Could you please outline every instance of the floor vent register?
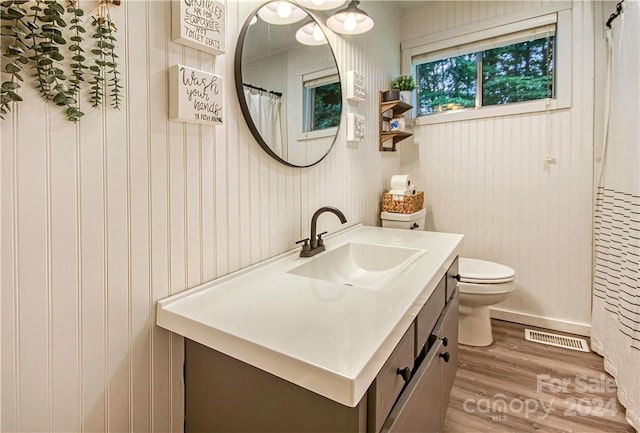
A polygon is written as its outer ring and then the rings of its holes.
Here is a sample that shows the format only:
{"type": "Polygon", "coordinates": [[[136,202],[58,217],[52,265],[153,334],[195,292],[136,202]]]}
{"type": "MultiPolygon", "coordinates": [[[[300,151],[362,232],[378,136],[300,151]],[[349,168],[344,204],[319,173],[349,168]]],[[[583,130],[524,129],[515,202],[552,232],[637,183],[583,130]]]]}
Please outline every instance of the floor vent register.
{"type": "Polygon", "coordinates": [[[540,343],[563,348],[585,352],[590,352],[589,346],[586,340],[581,338],[568,337],[566,336],[527,329],[525,329],[525,339],[529,341],[540,343]]]}

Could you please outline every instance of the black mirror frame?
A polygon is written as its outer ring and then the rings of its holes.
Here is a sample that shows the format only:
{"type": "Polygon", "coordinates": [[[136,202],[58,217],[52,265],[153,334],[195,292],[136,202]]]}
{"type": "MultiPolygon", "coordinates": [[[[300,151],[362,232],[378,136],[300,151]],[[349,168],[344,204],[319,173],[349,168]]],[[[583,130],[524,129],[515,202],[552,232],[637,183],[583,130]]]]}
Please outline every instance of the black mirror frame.
{"type": "MultiPolygon", "coordinates": [[[[285,165],[292,167],[304,168],[313,166],[321,162],[331,151],[340,132],[340,127],[343,123],[342,118],[344,107],[344,98],[342,90],[342,81],[340,71],[332,46],[327,42],[329,48],[338,72],[341,93],[340,120],[335,135],[331,144],[324,155],[316,161],[307,165],[299,165],[293,164],[283,159],[275,153],[265,141],[258,130],[250,114],[244,94],[242,75],[242,54],[247,33],[250,26],[251,19],[256,16],[258,11],[272,1],[268,1],[257,8],[248,16],[239,34],[235,52],[234,65],[234,74],[236,91],[243,116],[253,136],[264,151],[273,158],[285,165]]],[[[319,24],[318,19],[308,10],[298,5],[295,5],[305,11],[312,20],[319,24]]]]}

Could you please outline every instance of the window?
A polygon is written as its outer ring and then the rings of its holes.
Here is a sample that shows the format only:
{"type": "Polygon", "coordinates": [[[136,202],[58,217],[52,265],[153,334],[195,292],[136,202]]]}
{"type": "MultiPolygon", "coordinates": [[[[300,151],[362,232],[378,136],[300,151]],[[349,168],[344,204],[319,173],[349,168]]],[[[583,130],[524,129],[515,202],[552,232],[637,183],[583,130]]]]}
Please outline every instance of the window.
{"type": "Polygon", "coordinates": [[[445,111],[484,107],[545,99],[554,97],[555,24],[553,24],[469,44],[455,49],[418,56],[413,59],[417,85],[417,115],[421,116],[445,111]]]}
{"type": "Polygon", "coordinates": [[[560,1],[546,6],[516,13],[511,16],[503,16],[402,41],[401,46],[403,73],[413,74],[418,86],[414,111],[416,125],[423,125],[571,108],[572,78],[572,17],[571,2],[560,1]]]}
{"type": "Polygon", "coordinates": [[[315,78],[303,78],[303,132],[308,132],[322,130],[339,126],[342,100],[341,91],[341,87],[338,73],[331,74],[315,78]]]}
{"type": "Polygon", "coordinates": [[[422,115],[463,108],[470,108],[475,107],[476,103],[477,58],[476,54],[467,54],[459,56],[451,57],[441,60],[419,64],[416,68],[417,98],[418,102],[417,107],[418,115],[422,115]]]}

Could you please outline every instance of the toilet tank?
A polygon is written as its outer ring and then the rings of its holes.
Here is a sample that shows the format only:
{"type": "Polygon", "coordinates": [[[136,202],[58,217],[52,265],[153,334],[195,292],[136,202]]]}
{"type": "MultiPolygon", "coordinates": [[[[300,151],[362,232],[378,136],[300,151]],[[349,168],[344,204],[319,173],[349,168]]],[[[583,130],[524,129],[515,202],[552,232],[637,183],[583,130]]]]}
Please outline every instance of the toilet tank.
{"type": "Polygon", "coordinates": [[[426,215],[426,209],[422,208],[420,211],[410,214],[394,213],[385,211],[381,212],[382,227],[418,230],[424,230],[426,215]]]}

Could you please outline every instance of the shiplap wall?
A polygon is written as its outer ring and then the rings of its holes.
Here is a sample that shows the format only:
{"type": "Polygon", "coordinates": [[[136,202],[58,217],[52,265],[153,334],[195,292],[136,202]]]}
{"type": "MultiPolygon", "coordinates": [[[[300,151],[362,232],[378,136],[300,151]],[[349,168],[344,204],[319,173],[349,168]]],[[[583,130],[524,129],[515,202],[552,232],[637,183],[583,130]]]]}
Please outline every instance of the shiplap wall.
{"type": "MultiPolygon", "coordinates": [[[[1,286],[1,431],[141,431],[181,431],[183,426],[182,339],[155,326],[155,301],[293,248],[294,241],[307,235],[311,213],[323,204],[342,208],[350,223],[377,224],[380,195],[390,174],[399,172],[399,156],[377,151],[377,93],[399,70],[399,12],[381,2],[362,2],[379,25],[365,37],[330,37],[342,73],[354,69],[366,76],[367,102],[344,108],[367,116],[366,142],[346,145],[342,129],[332,153],[317,166],[303,170],[279,165],[260,149],[242,120],[233,85],[233,55],[239,27],[257,3],[227,0],[227,53],[217,58],[170,42],[170,2],[131,0],[113,9],[125,86],[125,103],[120,111],[93,109],[83,102],[86,115],[78,125],[66,122],[57,108],[45,105],[32,90],[24,89],[22,101],[2,123],[1,177],[1,286]],[[215,127],[167,121],[167,68],[177,62],[225,76],[225,124],[215,127]]],[[[320,217],[321,229],[336,230],[340,224],[333,216],[320,217]]]]}
{"type": "MultiPolygon", "coordinates": [[[[402,170],[413,174],[426,192],[426,201],[429,211],[427,229],[465,233],[464,255],[505,263],[516,270],[516,292],[493,312],[496,316],[573,332],[588,333],[591,307],[591,271],[592,207],[594,34],[592,3],[576,1],[572,7],[572,107],[552,112],[479,119],[415,127],[416,144],[401,146],[402,170]],[[544,164],[547,148],[556,163],[544,164]]],[[[545,6],[545,2],[498,1],[494,2],[431,2],[425,7],[402,17],[402,41],[432,33],[437,33],[496,18],[509,22],[510,15],[545,6]]]]}

